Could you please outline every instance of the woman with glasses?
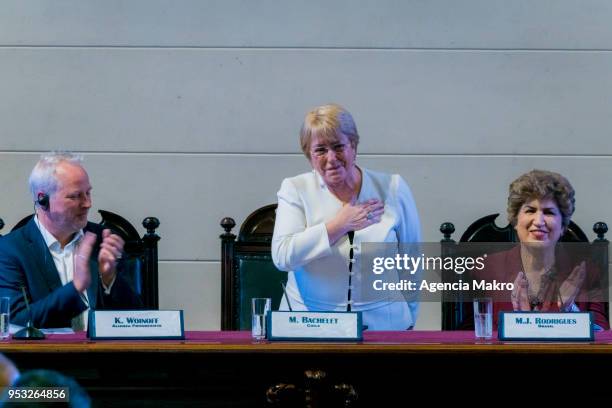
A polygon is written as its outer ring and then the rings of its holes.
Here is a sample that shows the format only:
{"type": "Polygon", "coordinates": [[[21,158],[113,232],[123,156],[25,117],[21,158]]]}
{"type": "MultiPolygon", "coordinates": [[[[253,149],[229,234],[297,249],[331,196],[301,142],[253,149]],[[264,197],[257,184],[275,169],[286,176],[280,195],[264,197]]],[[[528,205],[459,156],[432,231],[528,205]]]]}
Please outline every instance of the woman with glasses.
{"type": "Polygon", "coordinates": [[[415,204],[409,188],[400,176],[371,171],[356,164],[359,136],[352,115],[339,105],[331,104],[318,107],[307,113],[300,132],[300,147],[314,171],[284,180],[278,193],[278,206],[272,246],[272,258],[279,269],[289,271],[286,293],[281,304],[281,310],[341,311],[362,311],[363,323],[371,330],[403,330],[413,327],[417,319],[418,306],[416,302],[406,302],[401,293],[382,291],[373,296],[372,291],[362,285],[370,280],[363,273],[372,273],[372,266],[360,264],[362,242],[410,243],[420,241],[420,224],[415,204]]]}

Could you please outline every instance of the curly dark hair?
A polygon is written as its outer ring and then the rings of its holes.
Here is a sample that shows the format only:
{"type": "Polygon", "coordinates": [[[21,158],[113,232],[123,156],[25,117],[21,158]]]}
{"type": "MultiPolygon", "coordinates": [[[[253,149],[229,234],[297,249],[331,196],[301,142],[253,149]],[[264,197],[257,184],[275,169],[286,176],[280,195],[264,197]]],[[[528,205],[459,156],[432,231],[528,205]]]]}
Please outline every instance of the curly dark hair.
{"type": "Polygon", "coordinates": [[[530,200],[548,198],[555,201],[561,213],[563,226],[567,227],[575,210],[575,190],[566,178],[558,173],[542,170],[535,169],[522,175],[516,179],[510,184],[507,205],[507,212],[508,220],[512,226],[516,225],[519,211],[523,204],[530,200]]]}

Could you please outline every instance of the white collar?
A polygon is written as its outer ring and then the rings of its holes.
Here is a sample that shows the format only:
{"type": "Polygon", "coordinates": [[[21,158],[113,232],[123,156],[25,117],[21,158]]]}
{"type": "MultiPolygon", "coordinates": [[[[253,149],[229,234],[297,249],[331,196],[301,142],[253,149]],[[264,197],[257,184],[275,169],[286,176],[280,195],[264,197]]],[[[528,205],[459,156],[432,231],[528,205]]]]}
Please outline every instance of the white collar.
{"type": "MultiPolygon", "coordinates": [[[[54,246],[61,249],[61,244],[40,222],[36,214],[34,218],[35,223],[40,231],[46,245],[50,250],[54,246]]],[[[83,229],[81,229],[76,232],[73,238],[66,246],[67,247],[78,242],[84,235],[83,229]]]]}

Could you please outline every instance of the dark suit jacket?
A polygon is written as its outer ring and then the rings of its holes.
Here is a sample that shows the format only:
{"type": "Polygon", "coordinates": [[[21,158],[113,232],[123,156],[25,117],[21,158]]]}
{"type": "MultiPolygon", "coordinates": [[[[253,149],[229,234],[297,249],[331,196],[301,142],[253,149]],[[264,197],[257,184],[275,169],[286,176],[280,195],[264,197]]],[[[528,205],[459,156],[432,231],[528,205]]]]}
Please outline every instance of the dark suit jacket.
{"type": "MultiPolygon", "coordinates": [[[[607,291],[607,287],[602,288],[598,286],[600,277],[599,273],[593,265],[587,262],[587,275],[583,288],[576,298],[575,303],[581,311],[593,312],[593,322],[607,331],[610,327],[607,313],[608,305],[600,291],[603,289],[607,291]],[[594,292],[600,295],[595,297],[594,292]]],[[[493,254],[487,258],[484,269],[471,275],[474,279],[490,281],[495,280],[499,282],[514,282],[518,272],[524,269],[521,261],[520,244],[517,244],[513,249],[493,254]]],[[[508,294],[503,292],[483,293],[493,299],[493,326],[496,330],[498,325],[499,312],[509,312],[514,310],[508,294]]],[[[579,262],[573,261],[564,253],[559,253],[557,257],[557,273],[556,284],[561,284],[569,275],[573,269],[579,262]]],[[[461,329],[473,328],[472,304],[469,304],[466,319],[461,329]]],[[[559,310],[555,300],[549,306],[548,312],[559,312],[559,310]]]]}
{"type": "MultiPolygon", "coordinates": [[[[26,325],[29,317],[20,287],[25,287],[31,310],[33,326],[40,328],[59,327],[70,327],[72,318],[76,317],[87,308],[72,282],[62,285],[54,261],[38,228],[33,219],[24,226],[0,238],[0,296],[7,296],[11,298],[11,323],[26,325]]],[[[92,275],[92,283],[87,291],[90,309],[133,309],[142,307],[141,299],[121,275],[120,268],[109,295],[105,295],[98,273],[97,257],[102,229],[96,224],[88,223],[85,229],[99,235],[90,260],[90,271],[92,275]]]]}

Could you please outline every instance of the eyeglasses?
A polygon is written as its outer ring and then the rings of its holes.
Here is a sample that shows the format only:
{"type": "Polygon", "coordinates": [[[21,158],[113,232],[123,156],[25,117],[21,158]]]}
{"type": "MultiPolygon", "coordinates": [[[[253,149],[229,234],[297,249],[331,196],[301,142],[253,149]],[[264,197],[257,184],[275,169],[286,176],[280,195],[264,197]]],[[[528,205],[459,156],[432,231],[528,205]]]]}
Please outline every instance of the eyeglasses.
{"type": "Polygon", "coordinates": [[[319,145],[312,150],[312,155],[319,158],[326,156],[331,149],[338,155],[343,155],[348,145],[343,143],[337,143],[330,146],[319,145]]]}

